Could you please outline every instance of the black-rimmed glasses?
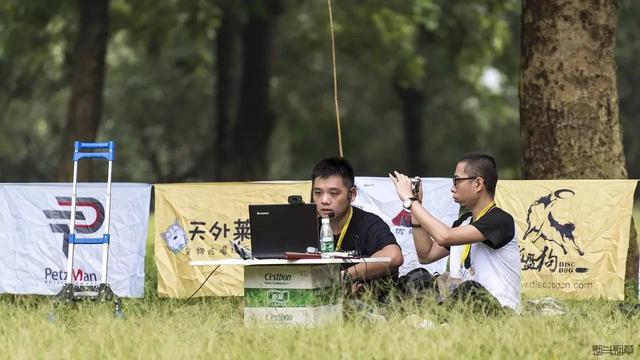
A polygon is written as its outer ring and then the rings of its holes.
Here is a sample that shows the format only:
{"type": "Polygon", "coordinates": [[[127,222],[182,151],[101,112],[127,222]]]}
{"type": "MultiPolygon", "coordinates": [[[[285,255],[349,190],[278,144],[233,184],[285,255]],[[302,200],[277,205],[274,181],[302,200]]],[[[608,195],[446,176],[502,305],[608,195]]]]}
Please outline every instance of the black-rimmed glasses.
{"type": "Polygon", "coordinates": [[[453,177],[452,179],[454,188],[455,187],[457,187],[457,185],[458,181],[467,180],[472,180],[478,178],[476,177],[467,177],[461,178],[457,177],[453,177]]]}

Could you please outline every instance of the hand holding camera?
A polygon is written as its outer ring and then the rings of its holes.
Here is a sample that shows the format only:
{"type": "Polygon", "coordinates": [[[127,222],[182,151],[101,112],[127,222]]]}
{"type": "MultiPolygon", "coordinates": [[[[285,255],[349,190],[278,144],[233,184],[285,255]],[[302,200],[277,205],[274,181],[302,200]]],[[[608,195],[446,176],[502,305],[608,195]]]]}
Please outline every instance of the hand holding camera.
{"type": "Polygon", "coordinates": [[[398,172],[394,170],[394,174],[389,174],[390,179],[391,179],[395,186],[398,194],[400,198],[400,200],[404,201],[410,198],[414,198],[421,202],[423,193],[422,192],[421,179],[418,177],[410,178],[405,175],[398,172]]]}

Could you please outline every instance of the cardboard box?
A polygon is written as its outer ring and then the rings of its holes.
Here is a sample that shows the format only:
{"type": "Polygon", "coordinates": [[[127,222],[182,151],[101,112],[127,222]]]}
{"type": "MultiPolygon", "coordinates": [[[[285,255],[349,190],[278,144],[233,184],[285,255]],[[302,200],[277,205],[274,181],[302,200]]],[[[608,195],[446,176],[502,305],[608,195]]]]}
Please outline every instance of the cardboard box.
{"type": "Polygon", "coordinates": [[[330,287],[340,283],[340,273],[338,264],[324,264],[322,265],[281,265],[249,266],[245,267],[244,272],[245,289],[253,288],[288,289],[308,289],[330,287]]]}
{"type": "Polygon", "coordinates": [[[312,307],[299,307],[295,308],[289,307],[285,308],[281,307],[245,307],[244,312],[244,319],[245,325],[249,326],[259,324],[292,325],[317,325],[335,321],[342,321],[343,308],[341,302],[340,304],[312,307]]]}

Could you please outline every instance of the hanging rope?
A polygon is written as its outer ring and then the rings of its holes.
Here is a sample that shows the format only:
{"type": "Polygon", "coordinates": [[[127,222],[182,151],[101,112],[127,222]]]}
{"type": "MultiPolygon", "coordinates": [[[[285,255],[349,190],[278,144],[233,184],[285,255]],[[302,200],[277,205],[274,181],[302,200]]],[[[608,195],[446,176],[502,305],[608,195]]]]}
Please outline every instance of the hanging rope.
{"type": "Polygon", "coordinates": [[[335,48],[334,29],[332,13],[332,0],[328,0],[328,5],[330,22],[330,26],[332,49],[333,78],[334,101],[335,105],[337,128],[338,139],[339,153],[340,157],[344,157],[342,145],[341,126],[339,113],[338,94],[337,82],[336,61],[335,48]]]}

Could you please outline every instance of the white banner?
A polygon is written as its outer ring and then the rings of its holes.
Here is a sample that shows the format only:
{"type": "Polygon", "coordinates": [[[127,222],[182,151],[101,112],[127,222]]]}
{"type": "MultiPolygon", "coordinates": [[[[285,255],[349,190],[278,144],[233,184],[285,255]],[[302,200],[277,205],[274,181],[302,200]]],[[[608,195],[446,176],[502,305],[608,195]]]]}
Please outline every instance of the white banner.
{"type": "MultiPolygon", "coordinates": [[[[69,232],[69,219],[71,212],[71,184],[34,183],[30,184],[0,184],[0,269],[0,293],[56,295],[66,281],[67,246],[65,234],[69,232]]],[[[144,262],[149,212],[151,184],[114,183],[112,185],[108,281],[116,294],[123,297],[142,297],[144,292],[144,262]]],[[[78,238],[88,237],[93,238],[101,237],[104,231],[106,183],[80,183],[77,190],[78,200],[76,211],[76,233],[78,238]]],[[[100,282],[102,245],[83,245],[75,245],[73,276],[76,283],[83,285],[92,285],[100,282]]]]}
{"type": "MultiPolygon", "coordinates": [[[[416,268],[421,266],[432,272],[444,273],[446,267],[447,257],[428,265],[419,264],[413,239],[409,213],[404,211],[393,184],[388,178],[376,177],[355,177],[358,193],[353,205],[366,211],[374,213],[381,217],[389,226],[402,250],[404,258],[404,263],[400,269],[400,276],[416,268]]],[[[422,178],[422,184],[424,193],[423,204],[427,210],[446,225],[451,226],[458,216],[460,206],[454,202],[450,194],[451,179],[445,178],[422,178]]]]}

